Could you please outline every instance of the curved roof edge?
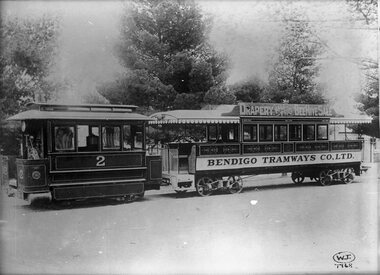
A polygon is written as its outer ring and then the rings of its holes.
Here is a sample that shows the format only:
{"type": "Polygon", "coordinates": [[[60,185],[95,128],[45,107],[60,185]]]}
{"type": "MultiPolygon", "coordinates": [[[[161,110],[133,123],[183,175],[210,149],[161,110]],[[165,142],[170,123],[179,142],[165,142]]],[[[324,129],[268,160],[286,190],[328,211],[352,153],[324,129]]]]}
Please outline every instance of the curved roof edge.
{"type": "Polygon", "coordinates": [[[92,104],[65,105],[59,104],[32,103],[27,105],[29,110],[17,114],[7,119],[8,120],[139,120],[148,121],[152,119],[144,115],[134,112],[137,106],[131,105],[114,105],[92,104]]]}

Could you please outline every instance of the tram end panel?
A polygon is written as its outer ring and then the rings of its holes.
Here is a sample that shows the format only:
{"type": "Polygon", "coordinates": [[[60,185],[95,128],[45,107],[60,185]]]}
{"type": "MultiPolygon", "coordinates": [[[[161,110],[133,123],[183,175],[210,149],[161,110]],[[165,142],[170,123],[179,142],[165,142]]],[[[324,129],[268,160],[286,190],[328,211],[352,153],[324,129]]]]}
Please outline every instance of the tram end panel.
{"type": "Polygon", "coordinates": [[[162,165],[162,161],[161,156],[149,155],[150,156],[146,156],[147,170],[147,180],[145,184],[145,190],[159,190],[162,183],[162,168],[161,170],[162,165]]]}
{"type": "Polygon", "coordinates": [[[49,192],[47,184],[46,165],[43,163],[34,163],[36,164],[30,163],[26,164],[18,162],[17,165],[17,182],[15,187],[20,191],[26,193],[30,193],[49,192]]]}

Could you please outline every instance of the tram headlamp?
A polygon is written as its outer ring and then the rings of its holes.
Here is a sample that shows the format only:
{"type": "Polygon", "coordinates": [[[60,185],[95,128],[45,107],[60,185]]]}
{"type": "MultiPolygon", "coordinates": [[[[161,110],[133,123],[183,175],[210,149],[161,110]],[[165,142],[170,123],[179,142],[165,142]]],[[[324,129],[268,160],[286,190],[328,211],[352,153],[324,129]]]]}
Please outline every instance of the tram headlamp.
{"type": "Polygon", "coordinates": [[[37,180],[41,178],[41,173],[38,171],[34,171],[32,174],[32,178],[35,180],[37,180]]]}

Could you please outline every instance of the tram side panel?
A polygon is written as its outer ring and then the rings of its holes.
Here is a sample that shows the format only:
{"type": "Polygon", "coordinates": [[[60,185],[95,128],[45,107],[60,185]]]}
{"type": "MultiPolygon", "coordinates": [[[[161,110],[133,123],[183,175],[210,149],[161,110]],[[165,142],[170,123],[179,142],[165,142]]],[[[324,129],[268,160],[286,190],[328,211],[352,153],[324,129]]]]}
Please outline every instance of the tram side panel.
{"type": "Polygon", "coordinates": [[[360,175],[361,151],[351,151],[349,152],[308,153],[297,154],[255,155],[221,156],[211,156],[198,157],[196,163],[196,171],[197,175],[206,175],[204,174],[219,176],[239,175],[250,174],[280,173],[287,172],[301,171],[307,176],[317,176],[319,172],[324,169],[334,169],[353,168],[356,175],[360,175]]]}
{"type": "Polygon", "coordinates": [[[52,190],[54,198],[58,200],[63,199],[71,199],[96,197],[119,196],[130,194],[141,194],[145,191],[144,186],[146,179],[147,168],[145,162],[145,152],[126,153],[122,154],[116,152],[114,153],[104,153],[100,154],[96,153],[81,155],[54,155],[50,158],[51,176],[51,182],[50,187],[52,190]]]}

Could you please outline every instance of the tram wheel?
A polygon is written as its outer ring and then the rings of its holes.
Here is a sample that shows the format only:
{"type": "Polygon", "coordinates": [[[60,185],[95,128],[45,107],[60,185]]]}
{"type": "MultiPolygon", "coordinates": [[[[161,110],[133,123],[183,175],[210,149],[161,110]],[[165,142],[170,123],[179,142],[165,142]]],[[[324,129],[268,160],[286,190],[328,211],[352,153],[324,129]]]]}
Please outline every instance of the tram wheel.
{"type": "Polygon", "coordinates": [[[323,186],[327,186],[331,184],[332,180],[332,178],[330,174],[331,174],[331,170],[325,169],[327,170],[322,170],[319,175],[319,183],[323,186]]]}
{"type": "Polygon", "coordinates": [[[305,178],[301,172],[293,172],[291,176],[293,182],[297,184],[299,184],[303,183],[303,182],[305,178]]]}
{"type": "Polygon", "coordinates": [[[243,187],[243,181],[241,177],[239,176],[231,176],[227,179],[228,189],[229,193],[234,194],[240,193],[242,191],[243,187]]]}
{"type": "Polygon", "coordinates": [[[208,196],[212,194],[212,185],[213,181],[211,178],[207,177],[202,177],[197,181],[196,185],[196,189],[197,193],[201,196],[208,196]]]}
{"type": "Polygon", "coordinates": [[[353,169],[351,168],[347,168],[349,169],[345,169],[345,174],[343,179],[342,180],[343,182],[347,184],[352,182],[354,179],[355,178],[353,169]]]}

